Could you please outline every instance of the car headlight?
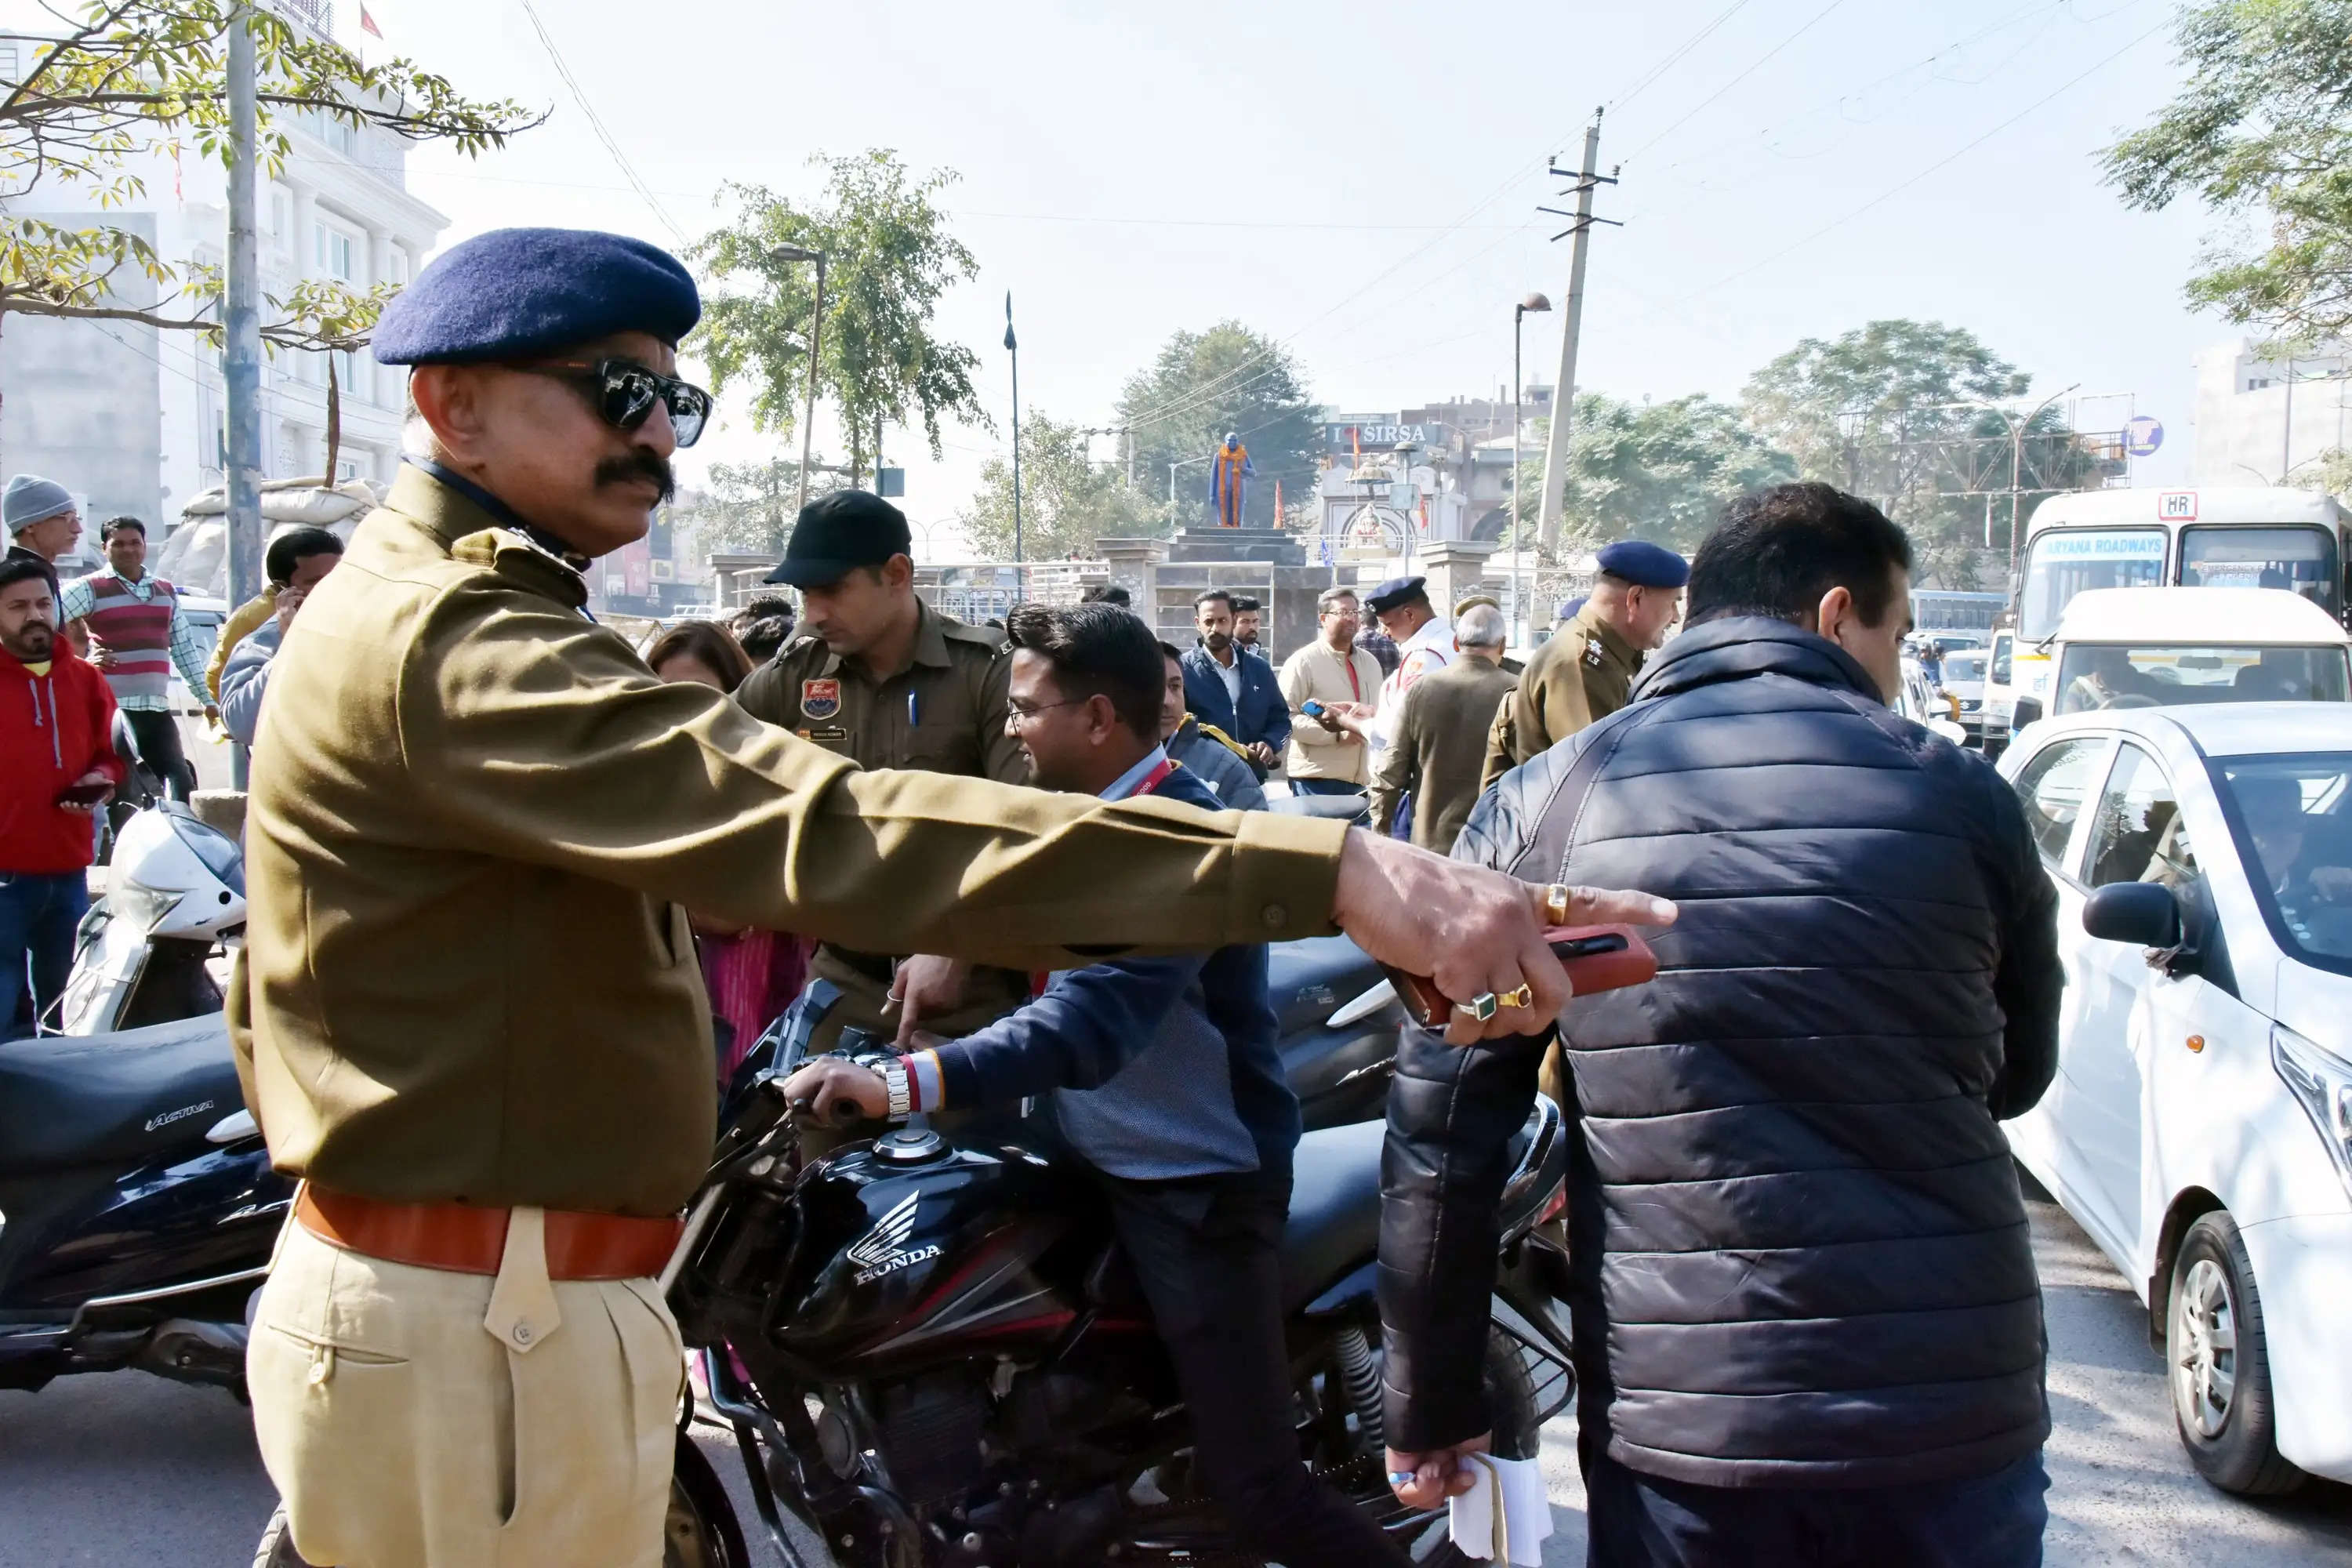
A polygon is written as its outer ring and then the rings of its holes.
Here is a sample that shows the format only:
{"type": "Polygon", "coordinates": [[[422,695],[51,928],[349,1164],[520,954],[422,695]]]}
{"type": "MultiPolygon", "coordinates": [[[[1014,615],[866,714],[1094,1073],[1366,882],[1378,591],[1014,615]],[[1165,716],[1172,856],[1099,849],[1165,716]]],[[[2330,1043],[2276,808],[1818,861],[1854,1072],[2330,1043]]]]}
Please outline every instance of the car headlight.
{"type": "Polygon", "coordinates": [[[186,895],[185,889],[160,889],[126,879],[118,886],[109,889],[108,906],[120,916],[143,931],[152,931],[162,923],[186,895]]]}
{"type": "Polygon", "coordinates": [[[2273,1025],[2272,1057],[2273,1067],[2315,1125],[2348,1195],[2352,1197],[2352,1066],[2284,1026],[2273,1025]]]}

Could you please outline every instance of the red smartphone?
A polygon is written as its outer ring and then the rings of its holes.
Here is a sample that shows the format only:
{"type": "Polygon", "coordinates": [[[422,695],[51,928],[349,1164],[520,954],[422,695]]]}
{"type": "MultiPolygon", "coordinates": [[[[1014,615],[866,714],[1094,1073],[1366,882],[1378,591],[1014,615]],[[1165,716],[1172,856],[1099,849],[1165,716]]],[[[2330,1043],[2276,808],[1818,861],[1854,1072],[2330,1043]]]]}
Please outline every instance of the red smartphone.
{"type": "Polygon", "coordinates": [[[79,784],[69,786],[59,793],[55,801],[58,805],[92,805],[106,800],[112,793],[114,786],[110,781],[100,781],[93,784],[79,784]]]}
{"type": "MultiPolygon", "coordinates": [[[[1656,958],[1640,934],[1629,925],[1549,928],[1543,934],[1579,996],[1648,983],[1657,973],[1656,958]]],[[[1455,1005],[1426,976],[1409,975],[1391,967],[1384,966],[1410,1017],[1422,1026],[1442,1030],[1448,1026],[1455,1005]]]]}

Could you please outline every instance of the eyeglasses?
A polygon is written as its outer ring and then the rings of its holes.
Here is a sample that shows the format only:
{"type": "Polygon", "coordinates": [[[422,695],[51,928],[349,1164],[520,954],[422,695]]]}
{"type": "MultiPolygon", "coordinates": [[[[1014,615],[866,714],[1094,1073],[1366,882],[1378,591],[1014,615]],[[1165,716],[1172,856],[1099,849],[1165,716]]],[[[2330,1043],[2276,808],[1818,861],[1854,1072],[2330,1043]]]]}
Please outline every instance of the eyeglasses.
{"type": "Polygon", "coordinates": [[[666,405],[678,447],[693,447],[702,432],[713,403],[709,393],[677,378],[664,375],[636,362],[621,358],[608,358],[592,362],[549,362],[517,363],[509,368],[568,380],[589,390],[597,413],[607,424],[623,430],[635,430],[645,423],[657,403],[666,405]]]}
{"type": "Polygon", "coordinates": [[[1009,727],[1017,729],[1034,720],[1039,714],[1055,708],[1081,705],[1091,700],[1091,697],[1044,704],[1027,705],[1009,701],[1007,708],[1007,722],[1009,727]]]}

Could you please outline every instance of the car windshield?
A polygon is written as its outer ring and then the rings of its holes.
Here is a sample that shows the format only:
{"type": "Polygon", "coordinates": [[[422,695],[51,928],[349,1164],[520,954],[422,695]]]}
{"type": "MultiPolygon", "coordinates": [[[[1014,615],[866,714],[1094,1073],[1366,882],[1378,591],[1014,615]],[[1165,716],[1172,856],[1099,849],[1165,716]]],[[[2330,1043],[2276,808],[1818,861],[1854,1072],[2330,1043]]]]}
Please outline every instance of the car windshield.
{"type": "Polygon", "coordinates": [[[2264,528],[2208,526],[2183,530],[2180,581],[2187,585],[2263,587],[2294,591],[2334,616],[2340,613],[2336,543],[2330,533],[2310,527],[2264,528]]]}
{"type": "Polygon", "coordinates": [[[2324,967],[2352,973],[2352,804],[2347,804],[2352,780],[2352,752],[2221,758],[2213,765],[2222,779],[2237,847],[2273,934],[2290,952],[2324,967]]]}
{"type": "Polygon", "coordinates": [[[2055,632],[2061,615],[2075,595],[2086,590],[2155,585],[2162,580],[2167,538],[2161,528],[2101,530],[2069,528],[2041,533],[2030,542],[2020,606],[2018,635],[2030,641],[2042,641],[2055,632]]]}
{"type": "Polygon", "coordinates": [[[2346,701],[2348,667],[2342,646],[2290,647],[2070,644],[2064,647],[2057,675],[2057,714],[2113,708],[2140,708],[2241,701],[2312,700],[2346,701]]]}
{"type": "Polygon", "coordinates": [[[1948,686],[1960,682],[1975,682],[1983,679],[1985,663],[1989,655],[1980,649],[1967,652],[1948,654],[1944,660],[1942,674],[1944,683],[1948,686]]]}

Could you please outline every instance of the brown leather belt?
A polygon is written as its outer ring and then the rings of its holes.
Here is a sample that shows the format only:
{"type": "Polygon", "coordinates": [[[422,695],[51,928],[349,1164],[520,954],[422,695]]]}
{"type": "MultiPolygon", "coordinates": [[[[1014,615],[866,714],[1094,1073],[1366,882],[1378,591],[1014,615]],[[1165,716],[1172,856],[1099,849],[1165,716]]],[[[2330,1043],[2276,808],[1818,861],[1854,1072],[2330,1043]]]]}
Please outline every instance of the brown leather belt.
{"type": "MultiPolygon", "coordinates": [[[[453,1203],[397,1203],[324,1190],[306,1182],[295,1205],[297,1219],[314,1236],[330,1244],[381,1260],[448,1271],[496,1276],[501,1268],[509,1210],[453,1203]]],[[[682,1221],[548,1209],[544,1227],[548,1278],[561,1282],[656,1277],[667,1264],[682,1230],[682,1221]]]]}

